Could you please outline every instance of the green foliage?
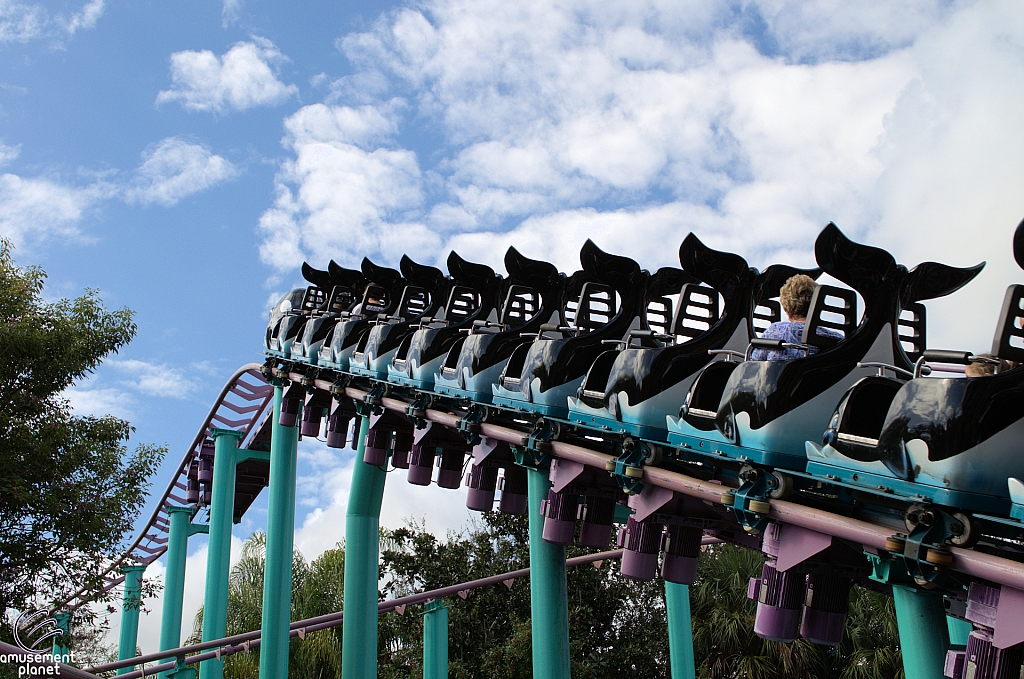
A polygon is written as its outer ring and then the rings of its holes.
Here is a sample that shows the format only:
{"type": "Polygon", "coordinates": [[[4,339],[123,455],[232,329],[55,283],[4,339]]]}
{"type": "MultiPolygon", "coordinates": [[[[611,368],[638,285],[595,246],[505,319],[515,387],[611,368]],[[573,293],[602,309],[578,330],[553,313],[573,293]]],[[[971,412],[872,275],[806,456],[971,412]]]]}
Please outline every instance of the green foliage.
{"type": "Polygon", "coordinates": [[[99,573],[105,561],[121,550],[145,501],[148,485],[166,450],[142,444],[130,455],[124,445],[133,430],[127,422],[111,417],[78,417],[73,414],[63,391],[94,370],[104,358],[133,339],[136,329],[130,309],[107,311],[94,290],[77,299],[48,303],[41,297],[46,275],[39,267],[19,268],[13,261],[11,243],[0,239],[0,349],[5,359],[0,365],[0,511],[0,618],[10,609],[32,605],[40,599],[57,600],[84,585],[96,594],[102,581],[99,573]]]}
{"type": "Polygon", "coordinates": [[[903,675],[898,645],[895,612],[891,598],[856,587],[851,592],[850,609],[843,642],[835,648],[814,645],[802,639],[789,643],[766,641],[756,636],[753,631],[756,603],[745,596],[749,578],[760,575],[764,557],[759,553],[729,545],[716,545],[705,550],[701,557],[698,580],[691,589],[694,646],[698,677],[710,679],[742,678],[747,679],[802,678],[811,679],[901,679],[903,675]]]}
{"type": "MultiPolygon", "coordinates": [[[[860,588],[853,589],[845,641],[833,650],[800,640],[789,644],[764,641],[753,634],[755,603],[746,598],[748,578],[761,574],[762,554],[721,544],[705,550],[691,595],[697,676],[708,679],[768,679],[798,677],[829,679],[903,679],[892,599],[860,588]]],[[[595,568],[590,564],[567,569],[572,675],[588,679],[610,679],[625,676],[669,678],[668,638],[662,581],[638,582],[621,577],[616,560],[595,568]]],[[[444,543],[415,524],[398,530],[381,530],[381,600],[394,598],[528,567],[527,519],[487,512],[463,534],[450,534],[444,543]]],[[[449,597],[449,676],[453,679],[519,679],[532,676],[529,581],[524,576],[509,589],[500,585],[471,590],[465,599],[449,597]]],[[[308,565],[296,551],[293,561],[293,621],[333,613],[343,608],[344,546],[339,544],[308,565]]],[[[422,676],[422,604],[379,617],[378,676],[382,679],[417,679],[422,676]]],[[[228,635],[260,628],[265,537],[259,532],[246,541],[241,561],[232,569],[229,592],[228,635]]],[[[341,678],[341,630],[339,626],[292,640],[289,677],[301,679],[341,678]]],[[[225,663],[226,678],[257,679],[259,658],[256,651],[229,656],[225,663]]],[[[191,642],[200,640],[201,610],[191,642]]],[[[584,551],[572,548],[569,557],[584,551]]]]}

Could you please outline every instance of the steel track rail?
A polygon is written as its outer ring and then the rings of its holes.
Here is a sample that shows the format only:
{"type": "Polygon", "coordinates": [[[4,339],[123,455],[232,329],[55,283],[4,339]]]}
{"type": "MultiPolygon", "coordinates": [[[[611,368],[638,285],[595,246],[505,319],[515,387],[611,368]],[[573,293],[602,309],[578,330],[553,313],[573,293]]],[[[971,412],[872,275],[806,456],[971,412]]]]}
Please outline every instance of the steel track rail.
{"type": "MultiPolygon", "coordinates": [[[[127,549],[107,565],[99,575],[105,580],[101,591],[108,592],[124,582],[124,576],[116,572],[117,567],[128,561],[146,565],[158,559],[166,551],[167,533],[169,526],[167,506],[184,506],[188,504],[182,494],[186,491],[188,469],[207,437],[210,428],[216,427],[236,429],[243,432],[242,447],[247,444],[257,429],[256,425],[273,397],[273,387],[267,383],[261,371],[263,364],[249,363],[241,367],[227,380],[182,459],[174,476],[161,496],[148,521],[127,549]]],[[[91,589],[87,586],[81,588],[65,599],[53,605],[54,610],[63,608],[74,609],[90,600],[85,595],[91,589]]]]}
{"type": "MultiPolygon", "coordinates": [[[[110,671],[176,656],[180,657],[197,653],[186,658],[186,664],[192,664],[216,657],[221,657],[259,647],[261,631],[252,631],[215,640],[91,667],[85,671],[94,673],[110,671]],[[208,652],[211,648],[219,651],[208,652]]],[[[504,583],[511,587],[510,582],[529,575],[531,569],[525,568],[471,581],[380,602],[378,606],[378,613],[400,609],[403,615],[405,607],[448,596],[465,593],[471,590],[504,583]]],[[[307,633],[343,624],[343,611],[328,614],[290,623],[290,636],[304,637],[307,633]]],[[[618,549],[575,557],[566,560],[567,567],[621,558],[622,550],[618,549]]],[[[175,668],[173,663],[166,663],[145,669],[145,674],[150,675],[175,668]]],[[[141,670],[118,676],[127,679],[144,676],[141,670]]],[[[715,544],[721,540],[705,537],[701,544],[715,544]]]]}
{"type": "MultiPolygon", "coordinates": [[[[885,539],[895,534],[892,529],[783,500],[772,499],[769,517],[777,521],[795,525],[863,545],[885,554],[885,539]]],[[[953,562],[948,569],[1024,591],[1024,564],[1008,559],[964,548],[952,547],[953,562]]],[[[642,481],[705,501],[720,503],[724,487],[675,472],[650,466],[644,466],[642,481]]],[[[607,462],[616,458],[580,446],[552,440],[552,452],[554,456],[604,470],[607,462]]],[[[481,426],[481,433],[491,438],[516,445],[522,445],[529,433],[485,422],[481,426]]],[[[426,410],[426,419],[451,428],[457,428],[460,419],[458,415],[437,410],[426,410]]],[[[382,406],[390,410],[403,413],[411,403],[393,398],[382,398],[382,406]]],[[[369,392],[352,387],[346,387],[345,392],[348,397],[362,401],[369,392]]],[[[291,381],[300,382],[305,376],[299,373],[274,372],[291,381]]],[[[329,391],[334,383],[324,380],[314,380],[314,386],[329,391]]]]}

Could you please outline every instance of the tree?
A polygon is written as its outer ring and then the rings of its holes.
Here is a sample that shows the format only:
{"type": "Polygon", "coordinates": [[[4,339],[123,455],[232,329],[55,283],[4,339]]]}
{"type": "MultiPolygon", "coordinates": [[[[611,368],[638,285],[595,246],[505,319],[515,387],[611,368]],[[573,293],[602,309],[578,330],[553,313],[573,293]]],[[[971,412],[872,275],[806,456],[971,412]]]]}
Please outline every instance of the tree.
{"type": "Polygon", "coordinates": [[[125,444],[133,430],[129,423],[114,417],[81,417],[74,415],[64,391],[97,368],[104,358],[127,344],[137,332],[130,309],[106,310],[94,289],[77,299],[48,302],[41,297],[46,275],[39,267],[19,268],[13,260],[11,243],[0,238],[0,350],[4,357],[0,370],[0,619],[7,611],[62,597],[84,585],[90,595],[100,593],[102,566],[122,548],[145,501],[149,483],[165,452],[163,448],[140,445],[129,455],[125,444]]]}

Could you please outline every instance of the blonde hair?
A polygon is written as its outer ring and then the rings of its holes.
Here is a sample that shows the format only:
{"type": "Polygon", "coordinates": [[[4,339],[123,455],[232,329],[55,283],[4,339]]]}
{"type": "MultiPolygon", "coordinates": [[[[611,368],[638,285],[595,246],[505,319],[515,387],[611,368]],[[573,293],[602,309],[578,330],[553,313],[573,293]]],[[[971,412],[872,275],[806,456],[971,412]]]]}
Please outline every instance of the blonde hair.
{"type": "Polygon", "coordinates": [[[817,284],[810,276],[799,274],[789,278],[780,290],[780,302],[787,315],[791,318],[796,317],[806,317],[814,290],[817,288],[817,284]]]}

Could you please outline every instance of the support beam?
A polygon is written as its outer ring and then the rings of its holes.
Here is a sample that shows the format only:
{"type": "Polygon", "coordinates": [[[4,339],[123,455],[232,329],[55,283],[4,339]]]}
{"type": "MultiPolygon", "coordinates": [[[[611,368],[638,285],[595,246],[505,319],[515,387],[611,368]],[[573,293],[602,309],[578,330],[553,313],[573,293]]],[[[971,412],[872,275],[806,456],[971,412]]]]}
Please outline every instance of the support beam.
{"type": "Polygon", "coordinates": [[[689,590],[687,585],[665,582],[666,617],[667,615],[671,679],[695,679],[695,660],[693,646],[689,590]]]}
{"type": "Polygon", "coordinates": [[[545,499],[551,486],[547,471],[527,469],[530,553],[531,611],[533,674],[534,679],[569,679],[570,673],[565,546],[547,543],[542,537],[544,518],[540,512],[541,501],[545,499]]]}
{"type": "Polygon", "coordinates": [[[448,679],[448,609],[440,599],[427,602],[424,615],[423,648],[423,679],[448,679]]]}
{"type": "Polygon", "coordinates": [[[360,420],[359,435],[346,519],[346,549],[343,604],[345,613],[345,623],[343,627],[342,679],[376,679],[377,675],[378,601],[379,555],[379,517],[387,473],[379,467],[363,463],[366,436],[369,430],[369,419],[364,415],[360,420]]]}
{"type": "MultiPolygon", "coordinates": [[[[215,444],[213,482],[209,524],[209,536],[202,632],[202,640],[207,641],[224,637],[226,633],[226,614],[230,565],[230,549],[234,507],[234,495],[238,444],[243,432],[227,429],[210,429],[215,444]]],[[[200,672],[204,679],[223,679],[223,658],[212,658],[201,663],[200,672]]]]}
{"type": "Polygon", "coordinates": [[[70,662],[69,653],[69,645],[71,638],[71,631],[72,613],[67,611],[56,612],[53,617],[55,621],[57,629],[61,630],[62,634],[53,638],[52,655],[57,658],[66,663],[70,662]]]}
{"type": "Polygon", "coordinates": [[[275,386],[272,428],[266,549],[259,676],[264,679],[288,676],[289,642],[292,583],[292,560],[294,528],[297,457],[298,426],[284,427],[279,422],[283,393],[282,386],[275,386]]]}
{"type": "MultiPolygon", "coordinates": [[[[169,518],[168,538],[162,604],[160,646],[161,651],[180,647],[185,572],[186,568],[188,537],[201,527],[190,524],[197,508],[189,506],[167,506],[166,511],[169,518]]],[[[161,673],[161,679],[167,679],[169,673],[161,673]]],[[[174,658],[168,657],[168,661],[174,658]]]]}
{"type": "MultiPolygon", "coordinates": [[[[122,572],[125,576],[120,625],[118,660],[136,657],[139,616],[139,611],[141,607],[141,590],[142,578],[146,565],[130,565],[122,567],[122,572]]],[[[125,667],[117,671],[118,675],[124,674],[133,669],[125,667]]]]}
{"type": "Polygon", "coordinates": [[[904,670],[906,679],[943,679],[945,656],[949,646],[949,636],[944,608],[941,595],[916,589],[902,585],[893,585],[893,591],[904,670]]]}

